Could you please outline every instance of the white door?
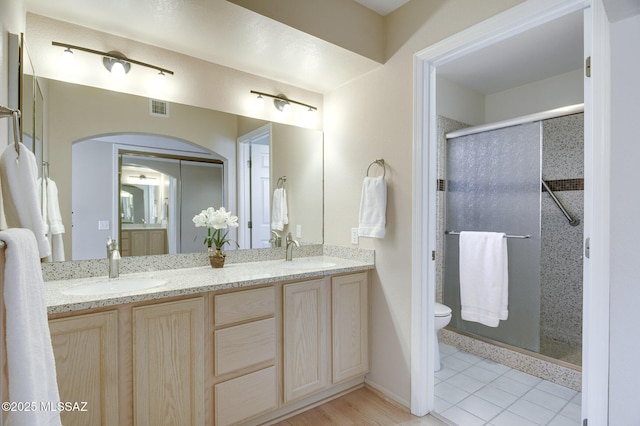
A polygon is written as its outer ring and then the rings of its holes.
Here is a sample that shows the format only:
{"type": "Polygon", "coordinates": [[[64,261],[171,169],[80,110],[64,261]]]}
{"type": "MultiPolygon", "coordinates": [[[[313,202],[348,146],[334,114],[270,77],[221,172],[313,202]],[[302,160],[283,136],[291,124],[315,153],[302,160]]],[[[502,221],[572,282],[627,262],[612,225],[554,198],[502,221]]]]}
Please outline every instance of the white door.
{"type": "Polygon", "coordinates": [[[270,196],[270,148],[267,134],[267,144],[251,144],[251,220],[252,224],[251,235],[251,248],[266,248],[270,247],[270,196]]]}
{"type": "Polygon", "coordinates": [[[243,135],[238,140],[238,207],[239,227],[238,241],[241,248],[260,248],[271,247],[269,242],[270,236],[270,152],[271,126],[269,124],[243,135]]]}

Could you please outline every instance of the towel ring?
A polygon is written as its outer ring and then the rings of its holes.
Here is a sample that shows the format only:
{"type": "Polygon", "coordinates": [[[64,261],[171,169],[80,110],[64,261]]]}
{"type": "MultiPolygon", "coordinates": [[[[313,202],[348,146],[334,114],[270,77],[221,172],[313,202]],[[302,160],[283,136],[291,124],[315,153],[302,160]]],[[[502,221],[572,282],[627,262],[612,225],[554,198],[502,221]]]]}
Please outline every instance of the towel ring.
{"type": "Polygon", "coordinates": [[[385,163],[384,159],[376,159],[368,166],[366,174],[367,178],[369,175],[369,171],[372,165],[373,167],[374,163],[383,168],[383,178],[386,177],[386,170],[385,163]]]}

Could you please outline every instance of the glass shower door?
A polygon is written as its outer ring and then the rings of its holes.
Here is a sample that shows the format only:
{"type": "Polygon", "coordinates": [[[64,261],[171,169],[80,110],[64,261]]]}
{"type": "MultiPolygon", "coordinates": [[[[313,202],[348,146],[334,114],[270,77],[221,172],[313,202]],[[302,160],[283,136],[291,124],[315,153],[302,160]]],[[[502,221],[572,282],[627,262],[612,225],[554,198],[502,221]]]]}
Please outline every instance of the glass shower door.
{"type": "Polygon", "coordinates": [[[452,231],[478,231],[501,232],[514,235],[531,235],[529,239],[508,239],[509,280],[508,319],[495,328],[460,319],[459,254],[459,235],[446,235],[445,248],[444,303],[452,308],[452,319],[450,325],[460,330],[533,351],[539,351],[540,310],[541,204],[541,124],[536,122],[449,139],[447,145],[446,229],[452,231]]]}

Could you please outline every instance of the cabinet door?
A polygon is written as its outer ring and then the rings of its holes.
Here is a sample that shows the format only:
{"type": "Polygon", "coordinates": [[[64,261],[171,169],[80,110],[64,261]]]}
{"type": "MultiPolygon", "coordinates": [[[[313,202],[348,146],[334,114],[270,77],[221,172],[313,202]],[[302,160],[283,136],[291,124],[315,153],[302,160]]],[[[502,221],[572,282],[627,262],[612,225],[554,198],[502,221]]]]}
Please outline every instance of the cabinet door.
{"type": "Polygon", "coordinates": [[[148,247],[146,254],[153,255],[166,254],[168,253],[166,248],[167,244],[167,234],[165,229],[158,230],[151,230],[147,231],[148,243],[147,241],[148,247]]]}
{"type": "Polygon", "coordinates": [[[68,411],[60,413],[62,422],[65,426],[119,425],[118,390],[118,327],[117,312],[112,311],[101,313],[81,315],[49,321],[49,325],[56,367],[57,379],[61,401],[82,403],[86,402],[86,411],[68,411]]]}
{"type": "Polygon", "coordinates": [[[323,280],[316,280],[306,282],[283,285],[284,298],[283,302],[284,342],[283,362],[284,370],[284,401],[288,402],[309,395],[326,387],[329,381],[329,350],[330,346],[329,297],[330,286],[323,280]]]}
{"type": "Polygon", "coordinates": [[[190,425],[199,426],[204,424],[204,378],[205,374],[204,355],[204,298],[197,298],[133,308],[134,376],[134,419],[136,425],[190,425]]]}
{"type": "Polygon", "coordinates": [[[138,256],[147,254],[147,248],[148,244],[147,242],[146,231],[136,230],[132,230],[130,233],[130,252],[132,256],[138,256]]]}
{"type": "Polygon", "coordinates": [[[368,284],[367,273],[351,274],[332,278],[332,318],[333,340],[333,384],[351,378],[363,375],[367,372],[369,367],[368,358],[368,284]]]}

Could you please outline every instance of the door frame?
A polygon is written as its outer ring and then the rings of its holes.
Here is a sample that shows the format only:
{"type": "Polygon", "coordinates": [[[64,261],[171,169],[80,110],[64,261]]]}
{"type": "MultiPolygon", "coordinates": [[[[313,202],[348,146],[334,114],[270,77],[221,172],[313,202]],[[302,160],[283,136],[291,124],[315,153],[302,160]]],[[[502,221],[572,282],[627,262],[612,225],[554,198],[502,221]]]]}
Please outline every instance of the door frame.
{"type": "Polygon", "coordinates": [[[583,373],[582,419],[588,418],[595,424],[606,424],[608,415],[608,345],[603,345],[609,338],[609,264],[608,260],[609,244],[609,150],[607,143],[610,128],[608,111],[609,99],[609,55],[607,48],[609,37],[609,28],[602,0],[542,0],[527,1],[414,54],[414,141],[413,145],[412,264],[411,412],[420,417],[433,410],[435,381],[433,353],[435,346],[434,317],[436,261],[423,261],[431,258],[436,247],[437,141],[436,74],[438,66],[572,12],[585,9],[585,56],[592,55],[600,59],[600,72],[594,72],[591,78],[585,80],[585,205],[584,236],[597,244],[591,244],[591,257],[584,262],[583,292],[583,373]],[[591,283],[598,283],[596,289],[591,283]]]}

